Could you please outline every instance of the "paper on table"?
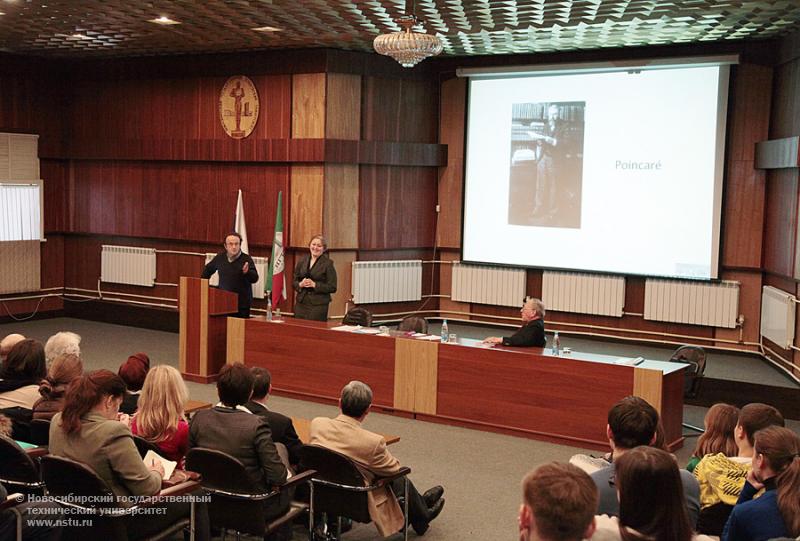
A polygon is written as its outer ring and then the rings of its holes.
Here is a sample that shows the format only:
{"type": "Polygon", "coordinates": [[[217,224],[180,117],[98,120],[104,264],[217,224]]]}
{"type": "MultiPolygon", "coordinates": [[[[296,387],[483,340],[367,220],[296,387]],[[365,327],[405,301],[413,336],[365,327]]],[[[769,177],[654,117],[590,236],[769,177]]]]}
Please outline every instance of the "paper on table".
{"type": "Polygon", "coordinates": [[[418,338],[418,339],[422,340],[433,341],[440,341],[442,337],[435,335],[423,335],[418,338]]]}
{"type": "Polygon", "coordinates": [[[637,366],[646,360],[642,357],[637,357],[635,358],[621,358],[616,360],[614,363],[620,365],[637,366]]]}
{"type": "Polygon", "coordinates": [[[354,331],[363,334],[379,334],[381,330],[374,328],[362,328],[356,331],[354,331]]]}
{"type": "Polygon", "coordinates": [[[331,330],[338,331],[352,332],[360,328],[360,326],[341,325],[336,327],[331,328],[331,330]]]}
{"type": "Polygon", "coordinates": [[[177,462],[171,461],[168,460],[151,450],[149,450],[146,454],[143,460],[146,466],[154,462],[160,462],[164,470],[163,479],[169,479],[171,476],[177,465],[177,462]]]}

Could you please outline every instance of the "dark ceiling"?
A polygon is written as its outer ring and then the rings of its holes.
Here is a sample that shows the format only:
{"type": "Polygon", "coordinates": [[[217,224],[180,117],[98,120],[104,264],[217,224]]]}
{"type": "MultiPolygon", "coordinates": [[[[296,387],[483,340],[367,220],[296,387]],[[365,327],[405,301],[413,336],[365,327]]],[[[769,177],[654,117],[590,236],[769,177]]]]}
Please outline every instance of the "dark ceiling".
{"type": "MultiPolygon", "coordinates": [[[[171,1],[105,0],[0,0],[0,48],[10,53],[89,58],[317,47],[370,51],[375,35],[399,29],[393,20],[405,12],[405,0],[359,0],[352,2],[333,0],[175,0],[171,1]],[[163,15],[181,23],[162,26],[149,21],[163,15]],[[267,26],[280,30],[264,32],[253,29],[267,26]]],[[[531,53],[582,49],[774,38],[800,29],[800,0],[698,0],[676,1],[654,0],[417,0],[415,9],[427,32],[441,36],[445,56],[531,53]]]]}

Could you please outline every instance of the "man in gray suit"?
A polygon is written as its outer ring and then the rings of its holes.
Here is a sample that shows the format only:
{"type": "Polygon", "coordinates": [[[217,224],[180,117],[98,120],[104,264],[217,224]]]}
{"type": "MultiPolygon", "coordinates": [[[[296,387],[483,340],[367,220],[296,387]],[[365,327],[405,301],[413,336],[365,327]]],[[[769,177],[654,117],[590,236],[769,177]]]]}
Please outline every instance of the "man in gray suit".
{"type": "MultiPolygon", "coordinates": [[[[284,483],[287,478],[287,470],[281,460],[271,437],[271,432],[268,422],[262,417],[254,415],[242,406],[250,399],[254,380],[251,371],[242,364],[225,365],[220,372],[217,387],[220,402],[212,409],[200,411],[195,414],[190,425],[190,447],[204,447],[224,452],[236,458],[243,463],[250,478],[257,488],[266,492],[273,486],[284,483]]],[[[279,501],[275,498],[266,499],[266,508],[267,518],[273,518],[285,513],[289,505],[289,498],[287,494],[279,501]]]]}

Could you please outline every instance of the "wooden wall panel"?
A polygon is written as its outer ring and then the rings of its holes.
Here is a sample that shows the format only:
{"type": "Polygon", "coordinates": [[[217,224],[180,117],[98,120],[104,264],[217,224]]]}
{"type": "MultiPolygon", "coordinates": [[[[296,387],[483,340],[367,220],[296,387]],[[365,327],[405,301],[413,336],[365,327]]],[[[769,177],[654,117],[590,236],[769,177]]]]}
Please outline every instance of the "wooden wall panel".
{"type": "Polygon", "coordinates": [[[332,251],[328,254],[334,264],[337,275],[337,292],[332,296],[332,300],[329,309],[329,318],[343,316],[346,312],[346,306],[352,297],[351,293],[352,287],[352,263],[357,259],[357,253],[354,251],[332,251]]]}
{"type": "Polygon", "coordinates": [[[0,97],[0,132],[12,132],[38,134],[40,151],[60,153],[66,131],[64,112],[68,105],[70,92],[55,75],[49,75],[56,70],[42,69],[36,72],[24,66],[6,65],[5,58],[0,58],[0,97]],[[14,73],[4,73],[7,69],[14,73]]]}
{"type": "Polygon", "coordinates": [[[361,166],[360,218],[359,222],[360,238],[359,245],[361,249],[393,249],[424,247],[434,246],[437,171],[433,168],[405,167],[361,166]]]}
{"type": "Polygon", "coordinates": [[[400,79],[391,79],[379,77],[365,77],[362,118],[362,138],[369,141],[388,141],[433,143],[437,141],[438,127],[438,89],[435,82],[400,79]]]}
{"type": "MultiPolygon", "coordinates": [[[[752,271],[725,271],[721,277],[725,280],[740,281],[739,310],[745,318],[742,333],[742,339],[746,342],[758,342],[760,333],[760,319],[762,275],[759,269],[752,271]]],[[[718,338],[738,341],[740,337],[740,329],[730,329],[716,328],[714,336],[718,338]]],[[[731,347],[730,344],[718,343],[723,347],[731,347]]]]}
{"type": "Polygon", "coordinates": [[[309,166],[293,165],[291,169],[290,221],[292,234],[289,238],[288,246],[297,247],[307,247],[311,236],[323,232],[323,206],[324,166],[309,166]]]}
{"type": "Polygon", "coordinates": [[[291,134],[292,138],[324,138],[326,120],[325,116],[326,84],[326,74],[321,73],[293,75],[292,79],[292,127],[291,134]]]}
{"type": "Polygon", "coordinates": [[[282,165],[177,163],[143,162],[102,162],[82,161],[73,163],[71,180],[74,217],[73,232],[107,235],[117,235],[217,243],[232,228],[238,191],[242,188],[250,244],[270,245],[273,237],[278,190],[288,194],[288,168],[282,165]]]}
{"type": "Polygon", "coordinates": [[[800,117],[798,113],[800,97],[800,58],[796,58],[776,68],[773,95],[773,107],[770,125],[770,139],[775,139],[800,135],[800,117]]]}
{"type": "Polygon", "coordinates": [[[328,73],[327,77],[325,138],[330,139],[359,140],[361,133],[361,76],[335,73],[328,73]]]}
{"type": "Polygon", "coordinates": [[[465,121],[467,80],[462,78],[446,80],[442,85],[442,98],[441,102],[439,142],[448,146],[448,162],[445,168],[440,169],[438,192],[438,199],[440,210],[437,225],[438,244],[442,247],[457,248],[461,247],[463,186],[464,172],[464,148],[466,129],[465,121]]]}
{"type": "Polygon", "coordinates": [[[324,168],[324,179],[323,226],[322,231],[326,235],[330,247],[334,249],[355,249],[359,247],[358,241],[359,193],[359,166],[348,164],[327,164],[324,168]]]}
{"type": "Polygon", "coordinates": [[[796,234],[797,230],[797,212],[798,178],[796,171],[789,169],[767,171],[764,250],[764,269],[769,272],[786,276],[792,276],[794,270],[796,234]]]}
{"type": "Polygon", "coordinates": [[[731,100],[735,106],[729,108],[727,147],[727,158],[722,225],[722,267],[751,268],[760,269],[762,261],[762,241],[764,233],[764,211],[765,173],[754,168],[755,143],[768,138],[773,71],[771,67],[742,62],[732,70],[731,100]]]}
{"type": "MultiPolygon", "coordinates": [[[[193,77],[177,79],[140,79],[80,80],[75,82],[73,102],[69,118],[72,138],[79,142],[112,139],[122,141],[123,149],[139,139],[173,140],[202,139],[228,140],[219,120],[218,99],[227,77],[193,77]],[[98,119],[102,119],[103,135],[98,134],[98,119]]],[[[260,76],[250,76],[259,94],[259,118],[254,132],[245,140],[288,138],[290,133],[291,75],[260,76]]]]}

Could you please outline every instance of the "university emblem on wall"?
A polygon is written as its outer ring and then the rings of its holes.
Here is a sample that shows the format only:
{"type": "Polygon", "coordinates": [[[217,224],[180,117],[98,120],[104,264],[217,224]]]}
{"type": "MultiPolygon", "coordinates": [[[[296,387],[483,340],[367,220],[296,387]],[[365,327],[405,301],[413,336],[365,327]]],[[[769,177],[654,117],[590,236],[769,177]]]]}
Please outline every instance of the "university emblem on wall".
{"type": "Polygon", "coordinates": [[[245,76],[235,76],[228,79],[221,90],[219,100],[219,108],[220,120],[225,131],[229,136],[235,139],[242,139],[248,137],[252,132],[257,124],[259,113],[259,100],[257,90],[251,79],[245,76]]]}

